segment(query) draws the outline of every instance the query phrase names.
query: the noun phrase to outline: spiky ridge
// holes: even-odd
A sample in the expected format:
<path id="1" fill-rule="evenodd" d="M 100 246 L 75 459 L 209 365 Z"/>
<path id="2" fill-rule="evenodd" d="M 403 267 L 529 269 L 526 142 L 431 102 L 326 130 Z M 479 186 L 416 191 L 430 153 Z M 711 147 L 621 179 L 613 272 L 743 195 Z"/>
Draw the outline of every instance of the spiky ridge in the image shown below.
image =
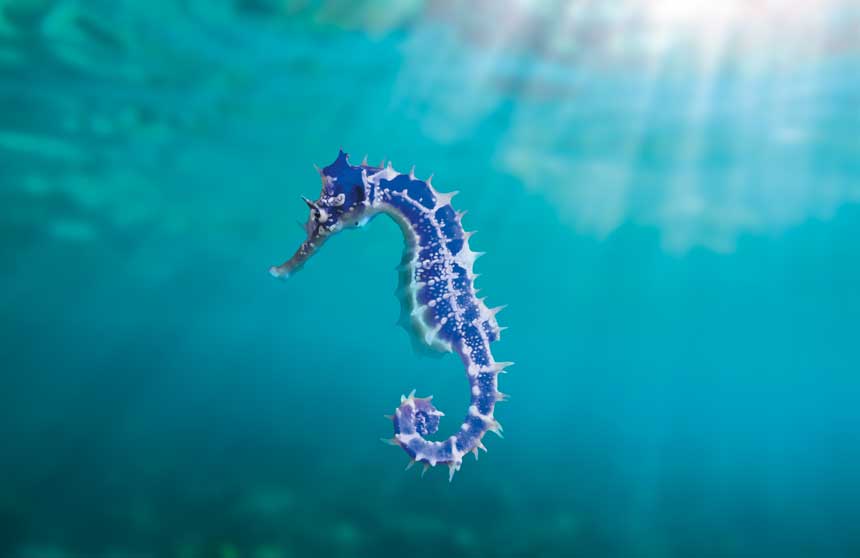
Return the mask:
<path id="1" fill-rule="evenodd" d="M 443 463 L 449 465 L 450 479 L 460 467 L 465 454 L 471 452 L 477 457 L 479 448 L 486 450 L 481 440 L 488 430 L 501 435 L 502 427 L 494 416 L 495 403 L 505 398 L 498 390 L 498 376 L 510 363 L 498 363 L 494 359 L 489 346 L 500 337 L 501 329 L 494 317 L 503 307 L 490 309 L 475 294 L 473 264 L 480 254 L 469 247 L 471 233 L 464 230 L 462 224 L 463 213 L 456 212 L 449 203 L 456 193 L 440 193 L 431 185 L 431 179 L 420 180 L 412 173 L 400 174 L 390 166 L 372 167 L 365 162 L 357 166 L 350 165 L 347 154 L 341 151 L 335 162 L 321 170 L 324 190 L 314 206 L 327 209 L 326 231 L 334 232 L 345 226 L 364 223 L 381 212 L 389 215 L 399 224 L 407 242 L 401 267 L 400 295 L 403 309 L 402 322 L 416 334 L 417 341 L 437 350 L 458 353 L 465 366 L 470 387 L 471 401 L 468 412 L 459 430 L 442 441 L 430 441 L 424 436 L 435 432 L 442 413 L 435 409 L 428 398 L 403 397 L 393 416 L 394 436 L 389 442 L 402 447 L 411 458 L 410 466 L 418 461 L 428 467 Z M 335 212 L 325 202 L 339 196 L 340 204 Z M 274 270 L 285 275 L 291 268 L 289 262 Z"/>

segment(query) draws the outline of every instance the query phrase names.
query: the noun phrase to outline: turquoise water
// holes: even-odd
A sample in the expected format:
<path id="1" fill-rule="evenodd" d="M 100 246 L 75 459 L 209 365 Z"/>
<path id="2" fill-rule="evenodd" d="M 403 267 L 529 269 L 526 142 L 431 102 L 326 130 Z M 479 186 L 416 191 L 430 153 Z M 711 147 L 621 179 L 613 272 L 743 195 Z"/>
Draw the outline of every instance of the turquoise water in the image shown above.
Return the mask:
<path id="1" fill-rule="evenodd" d="M 860 555 L 860 427 L 857 325 L 860 318 L 860 39 L 860 13 L 848 3 L 727 2 L 722 9 L 659 0 L 606 3 L 479 2 L 143 1 L 1 0 L 0 5 L 0 306 L 2 310 L 0 416 L 0 557 L 29 558 L 392 556 L 844 557 Z M 380 443 L 401 393 L 435 394 L 444 433 L 454 429 L 469 400 L 465 378 L 457 357 L 428 358 L 413 352 L 393 294 L 403 240 L 395 223 L 382 219 L 336 237 L 289 282 L 274 281 L 266 269 L 290 256 L 303 237 L 294 222 L 308 217 L 298 195 L 314 196 L 320 185 L 312 164 L 329 164 L 339 148 L 427 176 L 442 190 L 461 190 L 455 201 L 484 256 L 475 265 L 489 305 L 509 304 L 498 319 L 509 328 L 494 348 L 496 359 L 517 361 L 500 386 L 512 399 L 497 409 L 506 439 L 490 438 L 479 462 L 469 457 L 450 485 L 445 471 L 403 472 L 407 456 Z"/>

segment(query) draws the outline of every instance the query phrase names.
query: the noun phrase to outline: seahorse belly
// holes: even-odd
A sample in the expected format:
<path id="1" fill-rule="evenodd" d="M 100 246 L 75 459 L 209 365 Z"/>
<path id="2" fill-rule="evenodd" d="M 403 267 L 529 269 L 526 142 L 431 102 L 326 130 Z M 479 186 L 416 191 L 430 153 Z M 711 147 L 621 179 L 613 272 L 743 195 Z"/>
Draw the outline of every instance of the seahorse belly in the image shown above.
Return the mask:
<path id="1" fill-rule="evenodd" d="M 381 194 L 379 209 L 393 217 L 403 231 L 407 246 L 403 264 L 408 282 L 404 293 L 419 336 L 426 344 L 447 351 L 453 350 L 452 343 L 463 335 L 463 324 L 476 324 L 491 343 L 499 338 L 500 329 L 494 315 L 504 307 L 489 310 L 482 299 L 476 298 L 473 267 L 475 261 L 482 253 L 471 251 L 468 242 L 473 233 L 464 231 L 462 224 L 462 214 L 456 213 L 449 202 L 456 193 L 439 194 L 428 183 L 407 175 L 387 170 L 370 177 L 371 183 L 377 184 Z"/>

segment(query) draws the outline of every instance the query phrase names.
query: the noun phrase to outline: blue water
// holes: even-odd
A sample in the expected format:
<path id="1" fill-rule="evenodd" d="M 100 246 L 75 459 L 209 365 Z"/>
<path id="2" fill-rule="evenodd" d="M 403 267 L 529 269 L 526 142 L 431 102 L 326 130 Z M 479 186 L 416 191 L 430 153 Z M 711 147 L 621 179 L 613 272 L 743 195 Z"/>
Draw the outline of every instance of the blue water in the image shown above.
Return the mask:
<path id="1" fill-rule="evenodd" d="M 0 381 L 0 557 L 31 558 L 389 556 L 847 557 L 860 555 L 860 350 L 856 339 L 860 309 L 860 49 L 858 9 L 831 1 L 814 8 L 732 1 L 734 13 L 689 10 L 667 1 L 590 4 L 508 2 L 461 5 L 451 2 L 143 1 L 2 0 L 0 4 Z M 500 384 L 512 400 L 497 408 L 506 439 L 486 439 L 489 450 L 476 464 L 470 455 L 450 485 L 446 471 L 404 472 L 404 452 L 381 444 L 400 393 L 434 394 L 446 434 L 467 410 L 467 383 L 457 357 L 428 358 L 413 352 L 407 333 L 397 327 L 396 273 L 403 242 L 396 224 L 383 219 L 337 236 L 291 280 L 275 281 L 266 270 L 290 256 L 303 237 L 294 223 L 308 216 L 299 194 L 315 196 L 320 184 L 312 164 L 330 164 L 339 148 L 427 176 L 442 190 L 460 190 L 454 203 L 476 234 L 478 285 L 508 329 L 493 349 L 497 359 L 517 362 Z"/>

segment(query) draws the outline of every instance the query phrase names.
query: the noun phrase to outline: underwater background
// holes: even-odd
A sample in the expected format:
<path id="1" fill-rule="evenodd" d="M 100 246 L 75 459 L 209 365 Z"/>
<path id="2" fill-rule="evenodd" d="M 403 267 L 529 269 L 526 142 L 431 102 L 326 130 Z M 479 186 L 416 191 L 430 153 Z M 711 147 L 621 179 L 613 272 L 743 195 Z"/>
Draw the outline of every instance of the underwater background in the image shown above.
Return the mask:
<path id="1" fill-rule="evenodd" d="M 518 0 L 365 2 L 293 0 L 0 0 L 0 558 L 551 557 L 860 556 L 860 253 L 860 9 L 854 2 L 628 0 L 551 2 Z M 396 271 L 404 241 L 395 223 L 383 218 L 334 238 L 295 278 L 277 282 L 266 271 L 290 256 L 304 236 L 294 223 L 308 217 L 299 195 L 317 196 L 319 179 L 311 164 L 330 164 L 341 146 L 357 163 L 364 154 L 427 177 L 442 191 L 455 190 L 476 250 L 487 252 L 475 265 L 490 306 L 508 303 L 494 357 L 518 363 L 499 383 L 512 400 L 496 408 L 506 439 L 486 438 L 489 451 L 448 481 L 447 468 L 404 472 L 405 453 L 380 443 L 401 393 L 435 394 L 443 435 L 456 429 L 469 397 L 462 365 L 454 354 L 433 359 L 414 353 L 406 333 L 397 326 Z"/>

